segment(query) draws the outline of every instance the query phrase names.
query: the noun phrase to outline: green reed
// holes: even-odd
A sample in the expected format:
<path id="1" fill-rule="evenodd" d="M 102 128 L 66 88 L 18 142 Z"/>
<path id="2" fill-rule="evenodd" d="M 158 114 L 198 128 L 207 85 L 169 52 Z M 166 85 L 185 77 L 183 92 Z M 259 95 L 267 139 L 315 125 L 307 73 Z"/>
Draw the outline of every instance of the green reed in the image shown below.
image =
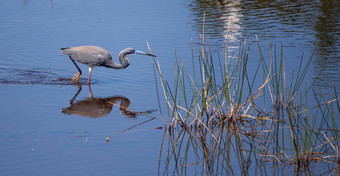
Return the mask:
<path id="1" fill-rule="evenodd" d="M 160 162 L 160 166 L 164 165 L 164 172 L 182 175 L 189 173 L 202 173 L 206 175 L 225 174 L 261 175 L 265 174 L 276 175 L 281 175 L 287 171 L 296 174 L 315 175 L 318 171 L 315 166 L 323 166 L 329 169 L 321 171 L 328 174 L 339 173 L 339 131 L 338 127 L 340 109 L 335 84 L 333 93 L 325 95 L 322 91 L 314 90 L 313 86 L 317 79 L 316 77 L 309 85 L 305 79 L 312 60 L 313 54 L 304 62 L 305 55 L 301 56 L 298 70 L 287 75 L 284 60 L 284 47 L 277 48 L 270 43 L 269 37 L 270 54 L 269 58 L 264 56 L 256 36 L 260 58 L 255 70 L 250 73 L 248 61 L 251 56 L 251 51 L 246 39 L 241 42 L 236 57 L 227 57 L 236 53 L 228 53 L 228 44 L 224 58 L 214 56 L 208 43 L 208 39 L 202 34 L 200 47 L 195 48 L 192 43 L 192 55 L 191 62 L 187 63 L 175 54 L 174 78 L 172 83 L 165 80 L 160 64 L 154 59 L 154 68 L 157 90 L 162 90 L 164 97 L 164 101 L 167 105 L 167 114 L 162 109 L 162 96 L 157 92 L 160 111 L 165 125 L 168 129 L 165 134 L 163 143 L 161 151 L 166 150 L 166 153 L 160 152 L 160 158 L 165 158 L 164 164 Z M 315 99 L 317 104 L 311 107 L 308 103 L 309 99 Z M 169 119 L 164 119 L 165 115 Z"/>

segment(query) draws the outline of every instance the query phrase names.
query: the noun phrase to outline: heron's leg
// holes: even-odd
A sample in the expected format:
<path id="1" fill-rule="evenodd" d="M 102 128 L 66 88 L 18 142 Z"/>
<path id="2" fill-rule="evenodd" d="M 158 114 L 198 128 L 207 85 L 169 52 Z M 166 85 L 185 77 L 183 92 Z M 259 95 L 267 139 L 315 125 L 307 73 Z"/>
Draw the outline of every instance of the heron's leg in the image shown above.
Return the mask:
<path id="1" fill-rule="evenodd" d="M 89 67 L 89 71 L 88 82 L 86 83 L 90 84 L 91 75 L 93 68 L 94 67 Z"/>
<path id="2" fill-rule="evenodd" d="M 73 81 L 78 82 L 79 80 L 82 76 L 83 75 L 79 72 L 73 76 L 72 79 Z"/>
<path id="3" fill-rule="evenodd" d="M 78 71 L 78 73 L 74 75 L 72 79 L 73 81 L 77 81 L 81 78 L 82 74 L 82 71 L 81 70 L 76 63 L 71 57 L 69 57 L 72 62 L 73 62 L 76 67 Z"/>

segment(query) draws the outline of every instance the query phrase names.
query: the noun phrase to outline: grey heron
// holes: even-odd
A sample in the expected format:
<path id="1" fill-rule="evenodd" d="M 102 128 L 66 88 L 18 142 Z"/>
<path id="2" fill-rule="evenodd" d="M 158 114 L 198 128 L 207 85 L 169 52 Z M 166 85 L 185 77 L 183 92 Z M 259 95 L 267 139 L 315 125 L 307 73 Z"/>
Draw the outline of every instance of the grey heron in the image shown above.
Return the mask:
<path id="1" fill-rule="evenodd" d="M 76 67 L 78 71 L 78 73 L 73 76 L 72 80 L 77 82 L 81 77 L 82 76 L 82 72 L 80 68 L 78 66 L 75 61 L 87 65 L 89 68 L 88 84 L 90 84 L 91 74 L 92 71 L 94 67 L 98 66 L 102 66 L 114 69 L 124 69 L 129 66 L 130 62 L 126 55 L 131 54 L 140 54 L 149 56 L 156 57 L 155 55 L 151 54 L 131 48 L 126 48 L 121 51 L 118 56 L 119 62 L 121 63 L 117 63 L 113 61 L 110 52 L 100 47 L 96 46 L 80 46 L 76 47 L 73 47 L 61 48 L 61 53 L 64 54 L 68 55 L 69 57 Z"/>

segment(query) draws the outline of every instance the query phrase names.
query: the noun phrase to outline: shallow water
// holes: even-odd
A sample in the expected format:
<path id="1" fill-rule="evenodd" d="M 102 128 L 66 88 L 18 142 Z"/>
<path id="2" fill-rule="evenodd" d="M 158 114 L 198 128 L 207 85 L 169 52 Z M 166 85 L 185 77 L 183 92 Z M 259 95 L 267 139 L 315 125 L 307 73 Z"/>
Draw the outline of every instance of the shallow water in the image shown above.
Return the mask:
<path id="1" fill-rule="evenodd" d="M 219 3 L 200 1 L 126 1 L 122 2 L 110 1 L 68 1 L 64 0 L 54 1 L 41 1 L 27 0 L 23 1 L 0 1 L 0 98 L 0 174 L 5 175 L 153 175 L 165 173 L 164 163 L 159 163 L 160 152 L 163 139 L 164 129 L 157 129 L 165 123 L 160 116 L 154 77 L 152 57 L 134 55 L 130 56 L 131 65 L 123 70 L 115 70 L 104 68 L 94 68 L 91 87 L 87 87 L 87 66 L 79 65 L 83 71 L 83 77 L 78 85 L 69 80 L 77 71 L 66 55 L 61 55 L 59 49 L 63 47 L 86 45 L 96 45 L 108 49 L 114 57 L 124 48 L 131 47 L 148 52 L 147 40 L 161 65 L 163 75 L 171 80 L 176 55 L 191 64 L 191 38 L 193 39 L 194 49 L 198 48 L 199 36 L 202 32 L 203 18 L 205 12 L 205 33 L 214 52 L 224 53 L 228 22 L 230 18 L 228 41 L 230 45 L 230 52 L 238 53 L 236 47 L 246 37 L 251 49 L 250 65 L 257 63 L 259 59 L 255 38 L 256 33 L 265 52 L 269 54 L 267 31 L 271 42 L 279 47 L 283 44 L 285 60 L 288 69 L 296 68 L 303 52 L 307 58 L 315 51 L 312 68 L 307 76 L 309 81 L 316 77 L 322 66 L 324 70 L 316 87 L 324 90 L 332 86 L 330 80 L 334 80 L 339 88 L 340 28 L 340 11 L 338 3 L 332 4 L 333 1 L 310 3 L 303 1 L 294 2 L 286 1 L 271 2 L 251 1 L 234 1 L 230 3 Z M 112 137 L 107 144 L 106 137 Z M 153 121 L 149 116 L 156 117 Z"/>

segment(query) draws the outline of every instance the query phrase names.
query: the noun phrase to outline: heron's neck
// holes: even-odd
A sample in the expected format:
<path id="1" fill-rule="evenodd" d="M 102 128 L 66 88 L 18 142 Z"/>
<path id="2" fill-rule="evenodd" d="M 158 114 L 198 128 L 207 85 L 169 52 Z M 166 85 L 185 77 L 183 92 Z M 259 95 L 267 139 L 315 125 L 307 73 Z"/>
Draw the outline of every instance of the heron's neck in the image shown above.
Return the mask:
<path id="1" fill-rule="evenodd" d="M 118 58 L 120 62 L 121 63 L 117 63 L 112 60 L 107 61 L 105 66 L 110 68 L 117 69 L 124 69 L 129 66 L 130 63 L 129 62 L 128 57 L 127 59 L 126 55 L 119 54 Z"/>

